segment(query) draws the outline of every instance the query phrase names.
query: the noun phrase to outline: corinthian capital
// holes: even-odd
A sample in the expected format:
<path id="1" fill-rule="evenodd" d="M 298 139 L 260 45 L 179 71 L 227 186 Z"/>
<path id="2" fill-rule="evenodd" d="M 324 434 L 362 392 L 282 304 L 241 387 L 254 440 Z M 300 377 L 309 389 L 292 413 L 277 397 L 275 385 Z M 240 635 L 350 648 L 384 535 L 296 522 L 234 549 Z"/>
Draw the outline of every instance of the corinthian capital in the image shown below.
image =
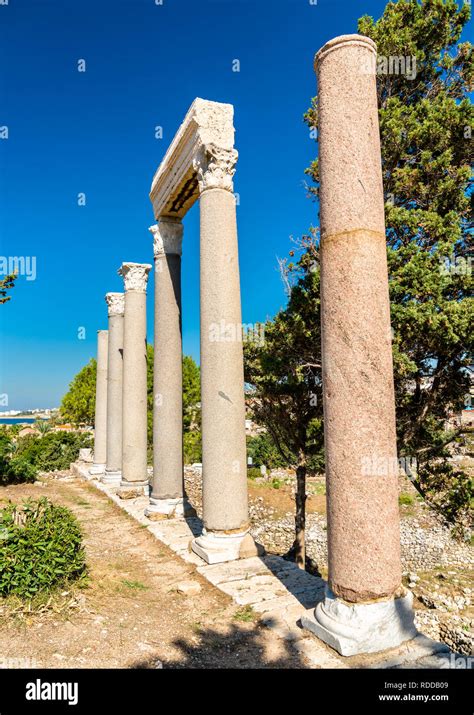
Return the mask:
<path id="1" fill-rule="evenodd" d="M 171 220 L 165 218 L 159 220 L 158 224 L 152 225 L 149 229 L 153 236 L 153 242 L 154 256 L 157 257 L 166 254 L 173 254 L 181 256 L 182 252 L 183 224 L 179 221 Z"/>
<path id="2" fill-rule="evenodd" d="M 124 316 L 124 294 L 120 293 L 110 292 L 105 295 L 105 299 L 108 307 L 108 317 L 117 316 Z"/>
<path id="3" fill-rule="evenodd" d="M 200 193 L 211 188 L 220 188 L 233 192 L 233 176 L 234 176 L 238 153 L 235 149 L 224 149 L 214 144 L 210 143 L 202 146 L 196 156 L 193 163 L 197 176 Z"/>
<path id="4" fill-rule="evenodd" d="M 118 274 L 122 276 L 124 280 L 125 291 L 135 291 L 146 292 L 148 276 L 151 269 L 151 264 L 143 264 L 127 262 L 122 264 L 121 268 L 118 270 Z"/>

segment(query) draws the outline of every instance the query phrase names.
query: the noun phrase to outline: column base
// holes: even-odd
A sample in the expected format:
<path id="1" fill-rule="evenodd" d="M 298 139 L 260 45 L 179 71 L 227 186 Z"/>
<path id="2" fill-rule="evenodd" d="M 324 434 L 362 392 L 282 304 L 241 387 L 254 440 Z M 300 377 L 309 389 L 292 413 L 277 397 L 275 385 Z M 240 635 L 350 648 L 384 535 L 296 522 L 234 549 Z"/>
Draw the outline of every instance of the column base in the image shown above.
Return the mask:
<path id="1" fill-rule="evenodd" d="M 117 490 L 117 494 L 120 498 L 125 499 L 130 499 L 142 496 L 148 496 L 150 487 L 149 485 L 149 481 L 147 480 L 132 482 L 127 481 L 122 479 L 120 482 L 119 489 Z"/>
<path id="2" fill-rule="evenodd" d="M 204 529 L 202 535 L 198 537 L 191 542 L 191 547 L 192 551 L 202 558 L 207 564 L 215 564 L 255 556 L 262 555 L 264 552 L 263 548 L 255 543 L 252 537 L 247 530 L 236 534 L 228 534 L 221 532 L 209 532 Z"/>
<path id="3" fill-rule="evenodd" d="M 105 463 L 94 463 L 89 470 L 89 475 L 94 476 L 101 475 L 105 473 L 106 465 Z"/>
<path id="4" fill-rule="evenodd" d="M 150 497 L 150 502 L 144 513 L 150 520 L 171 519 L 175 518 L 182 519 L 196 516 L 196 512 L 187 499 L 183 498 L 177 498 L 159 499 L 154 497 Z"/>
<path id="5" fill-rule="evenodd" d="M 316 608 L 306 611 L 300 620 L 303 628 L 308 629 L 324 642 L 344 656 L 376 652 L 399 646 L 403 642 L 411 639 L 418 634 L 414 624 L 414 615 L 412 607 L 413 595 L 409 590 L 402 597 L 370 603 L 348 603 L 336 597 L 331 590 L 327 588 L 325 600 L 318 604 Z"/>
<path id="6" fill-rule="evenodd" d="M 119 486 L 122 479 L 122 475 L 121 471 L 109 471 L 106 469 L 104 474 L 102 475 L 101 480 L 103 483 L 112 486 Z"/>

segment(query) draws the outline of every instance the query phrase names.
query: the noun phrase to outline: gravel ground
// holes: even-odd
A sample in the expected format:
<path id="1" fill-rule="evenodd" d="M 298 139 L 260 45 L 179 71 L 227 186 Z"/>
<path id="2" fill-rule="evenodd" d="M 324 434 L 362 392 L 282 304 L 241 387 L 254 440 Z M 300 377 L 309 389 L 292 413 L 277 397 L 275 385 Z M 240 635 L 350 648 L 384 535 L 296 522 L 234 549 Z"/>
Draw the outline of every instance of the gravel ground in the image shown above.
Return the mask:
<path id="1" fill-rule="evenodd" d="M 456 541 L 451 537 L 450 531 L 424 503 L 414 500 L 413 506 L 401 508 L 401 546 L 404 581 L 415 595 L 416 622 L 419 629 L 428 636 L 443 641 L 458 652 L 468 655 L 474 653 L 474 612 L 471 589 L 473 579 L 474 549 L 466 543 Z M 272 472 L 267 481 L 254 485 L 249 482 L 249 501 L 252 536 L 269 552 L 284 555 L 293 544 L 294 530 L 294 501 L 292 502 L 292 480 L 284 472 Z M 327 527 L 323 497 L 311 494 L 308 504 L 306 539 L 307 555 L 313 560 L 323 577 L 327 577 Z M 186 488 L 190 501 L 202 517 L 201 474 L 197 469 L 185 468 Z M 281 484 L 278 490 L 272 488 L 272 478 L 278 478 Z M 405 483 L 402 490 L 409 491 L 411 486 Z M 317 508 L 319 503 L 321 513 L 313 510 L 315 502 Z M 315 484 L 324 487 L 324 482 L 320 480 Z"/>

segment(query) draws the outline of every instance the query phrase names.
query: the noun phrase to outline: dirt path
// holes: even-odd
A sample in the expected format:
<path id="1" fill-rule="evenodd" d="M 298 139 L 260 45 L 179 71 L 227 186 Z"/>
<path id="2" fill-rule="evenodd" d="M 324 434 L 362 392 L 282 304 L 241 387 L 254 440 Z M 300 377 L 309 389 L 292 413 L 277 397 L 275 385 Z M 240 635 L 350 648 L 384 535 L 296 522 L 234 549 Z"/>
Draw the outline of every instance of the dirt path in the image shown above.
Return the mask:
<path id="1" fill-rule="evenodd" d="M 259 626 L 249 613 L 232 603 L 230 598 L 208 584 L 191 565 L 184 562 L 94 488 L 81 480 L 62 480 L 49 478 L 45 486 L 21 485 L 0 488 L 0 506 L 10 499 L 16 502 L 28 497 L 47 496 L 51 501 L 70 507 L 81 523 L 90 572 L 90 583 L 86 589 L 74 589 L 55 598 L 46 612 L 14 615 L 11 608 L 0 602 L 0 653 L 3 660 L 14 665 L 24 659 L 33 667 L 88 668 L 179 668 L 183 667 L 204 668 L 264 668 L 271 667 L 296 668 L 307 667 L 300 655 L 266 628 Z M 190 580 L 200 583 L 201 592 L 188 597 L 177 592 L 177 584 Z"/>

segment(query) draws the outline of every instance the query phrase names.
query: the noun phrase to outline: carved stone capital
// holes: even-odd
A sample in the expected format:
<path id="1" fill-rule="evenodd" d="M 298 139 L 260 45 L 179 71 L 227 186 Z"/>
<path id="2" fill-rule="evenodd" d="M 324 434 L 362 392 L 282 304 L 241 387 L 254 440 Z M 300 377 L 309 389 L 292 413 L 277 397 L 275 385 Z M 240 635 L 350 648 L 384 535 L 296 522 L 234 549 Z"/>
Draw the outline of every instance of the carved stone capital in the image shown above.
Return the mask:
<path id="1" fill-rule="evenodd" d="M 117 316 L 124 316 L 124 293 L 119 293 L 111 292 L 106 294 L 105 298 L 108 308 L 108 317 Z"/>
<path id="2" fill-rule="evenodd" d="M 235 173 L 238 153 L 235 149 L 225 149 L 215 144 L 211 143 L 202 146 L 199 150 L 194 160 L 193 165 L 196 172 L 200 193 L 208 189 L 217 188 L 233 191 L 233 177 Z"/>
<path id="3" fill-rule="evenodd" d="M 146 292 L 148 276 L 151 269 L 151 264 L 143 264 L 127 262 L 122 264 L 121 268 L 118 270 L 118 274 L 122 276 L 124 280 L 125 291 L 135 291 Z"/>
<path id="4" fill-rule="evenodd" d="M 149 229 L 153 236 L 153 246 L 155 258 L 167 254 L 173 254 L 181 256 L 182 252 L 183 224 L 179 221 L 173 221 L 165 219 L 161 219 L 158 224 L 152 225 Z"/>

